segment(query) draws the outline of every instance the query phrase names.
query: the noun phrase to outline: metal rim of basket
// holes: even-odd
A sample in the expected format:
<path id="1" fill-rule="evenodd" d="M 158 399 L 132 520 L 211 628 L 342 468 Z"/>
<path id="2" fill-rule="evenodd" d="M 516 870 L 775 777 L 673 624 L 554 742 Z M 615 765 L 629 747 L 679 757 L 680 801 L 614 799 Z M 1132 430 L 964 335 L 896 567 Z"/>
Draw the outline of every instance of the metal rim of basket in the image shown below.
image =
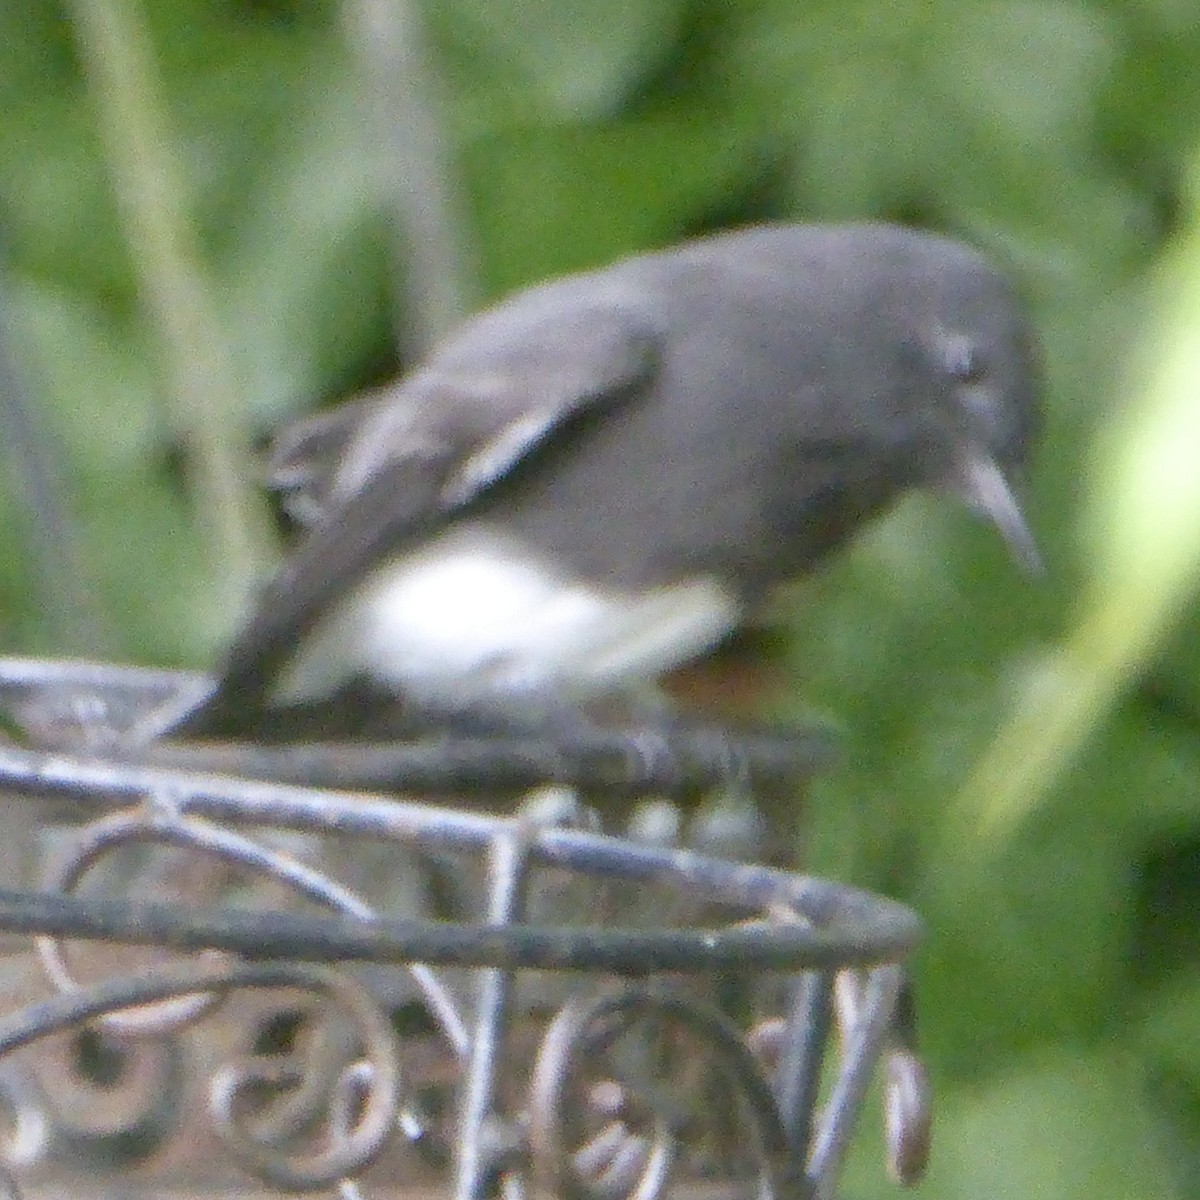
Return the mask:
<path id="1" fill-rule="evenodd" d="M 83 830 L 39 893 L 0 891 L 0 930 L 34 935 L 58 997 L 0 1021 L 0 1055 L 83 1020 L 104 1021 L 127 1037 L 164 1036 L 199 1020 L 234 989 L 293 986 L 328 995 L 349 1014 L 365 1050 L 338 1074 L 330 1143 L 320 1151 L 280 1150 L 262 1131 L 291 1129 L 311 1111 L 293 1097 L 251 1128 L 238 1110 L 254 1086 L 265 1086 L 262 1064 L 231 1065 L 211 1079 L 210 1104 L 216 1129 L 238 1160 L 258 1177 L 288 1192 L 334 1187 L 347 1197 L 365 1195 L 354 1178 L 413 1115 L 405 1112 L 400 1046 L 370 992 L 331 964 L 357 962 L 407 964 L 463 1077 L 453 1156 L 453 1194 L 461 1200 L 489 1193 L 656 1197 L 678 1179 L 685 1140 L 676 1121 L 642 1102 L 642 1124 L 611 1148 L 582 1138 L 579 1113 L 569 1115 L 574 1076 L 620 1032 L 647 1020 L 678 1024 L 717 1062 L 749 1135 L 760 1195 L 832 1196 L 869 1081 L 884 1061 L 889 1164 L 901 1182 L 919 1175 L 928 1148 L 929 1102 L 921 1064 L 902 1037 L 903 961 L 921 936 L 920 920 L 904 906 L 849 886 L 673 848 L 638 845 L 553 821 L 481 814 L 353 790 L 329 790 L 113 759 L 101 745 L 91 755 L 0 745 L 0 790 L 57 805 L 68 799 Z M 387 918 L 332 880 L 258 843 L 241 829 L 266 826 L 468 852 L 484 861 L 488 880 L 486 917 L 472 923 Z M 143 901 L 80 899 L 71 892 L 90 866 L 114 847 L 139 841 L 180 845 L 248 866 L 333 911 L 329 917 L 280 912 L 205 911 Z M 532 871 L 543 866 L 594 879 L 678 887 L 691 897 L 740 910 L 740 920 L 697 928 L 600 928 L 526 923 L 525 887 Z M 0 659 L 0 701 L 61 695 L 84 714 L 139 711 L 151 700 L 206 686 L 202 676 L 58 660 Z M 517 973 L 531 969 L 599 973 L 625 980 L 557 1009 L 536 1051 L 528 1094 L 515 1110 L 500 1101 L 500 1072 Z M 709 975 L 732 968 L 794 975 L 788 1009 L 770 1031 L 744 1034 L 712 1007 L 674 995 L 654 977 Z M 139 975 L 82 988 L 72 977 L 61 946 L 64 938 L 148 944 L 207 955 Z M 480 996 L 468 1014 L 438 979 L 439 967 L 476 967 Z M 632 1121 L 634 1086 L 627 1085 L 615 1108 L 606 1128 Z M 832 1076 L 825 1061 L 835 1016 L 841 1016 L 842 1054 Z"/>

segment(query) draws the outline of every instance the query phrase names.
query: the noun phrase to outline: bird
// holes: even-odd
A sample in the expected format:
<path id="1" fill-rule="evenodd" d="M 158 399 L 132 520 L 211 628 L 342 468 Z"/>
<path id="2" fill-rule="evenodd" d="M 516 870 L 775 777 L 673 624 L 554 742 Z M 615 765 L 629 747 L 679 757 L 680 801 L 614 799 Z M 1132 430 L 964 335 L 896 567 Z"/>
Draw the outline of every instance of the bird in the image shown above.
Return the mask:
<path id="1" fill-rule="evenodd" d="M 781 222 L 718 233 L 526 288 L 468 319 L 395 384 L 296 425 L 279 436 L 270 460 L 271 480 L 302 527 L 298 543 L 231 640 L 209 691 L 159 729 L 175 737 L 275 739 L 352 736 L 385 714 L 509 721 L 637 692 L 703 655 L 749 622 L 777 587 L 807 573 L 905 493 L 921 488 L 955 495 L 993 522 L 1021 564 L 1036 565 L 1037 550 L 1017 497 L 1039 425 L 1039 358 L 1035 337 L 1012 284 L 981 253 L 953 237 L 887 223 L 815 224 Z"/>

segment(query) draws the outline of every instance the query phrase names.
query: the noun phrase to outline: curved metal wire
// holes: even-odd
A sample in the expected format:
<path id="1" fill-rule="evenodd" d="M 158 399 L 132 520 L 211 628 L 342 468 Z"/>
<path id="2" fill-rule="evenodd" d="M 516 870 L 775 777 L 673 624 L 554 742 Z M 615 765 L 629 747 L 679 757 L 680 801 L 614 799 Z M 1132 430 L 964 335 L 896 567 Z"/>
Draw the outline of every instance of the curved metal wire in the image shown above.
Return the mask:
<path id="1" fill-rule="evenodd" d="M 417 792 L 427 796 L 511 796 L 548 783 L 584 788 L 589 794 L 622 797 L 697 795 L 732 782 L 754 788 L 779 788 L 820 771 L 836 758 L 837 746 L 828 729 L 818 724 L 801 728 L 745 727 L 733 735 L 725 727 L 664 719 L 660 727 L 644 725 L 610 731 L 557 729 L 552 737 L 520 736 L 473 737 L 441 730 L 407 742 L 305 743 L 281 746 L 227 743 L 200 746 L 148 740 L 212 690 L 207 676 L 86 662 L 11 657 L 0 661 L 0 703 L 43 744 L 103 744 L 108 761 L 206 771 L 314 786 Z"/>
<path id="2" fill-rule="evenodd" d="M 275 852 L 250 839 L 195 818 L 185 818 L 173 812 L 139 810 L 114 814 L 91 824 L 46 878 L 47 891 L 70 895 L 88 869 L 104 855 L 131 843 L 155 842 L 187 848 L 268 876 L 290 887 L 297 894 L 346 915 L 367 923 L 376 919 L 375 911 L 348 889 L 289 856 Z M 114 1031 L 130 1034 L 162 1035 L 203 1016 L 218 998 L 211 994 L 180 998 L 168 1007 L 107 1014 L 103 1022 Z M 425 964 L 413 963 L 408 967 L 451 1045 L 460 1056 L 467 1052 L 468 1032 L 454 999 Z M 35 942 L 48 975 L 60 991 L 69 991 L 78 986 L 68 969 L 60 938 L 41 936 Z"/>
<path id="3" fill-rule="evenodd" d="M 929 1090 L 913 1041 L 903 960 L 921 935 L 918 918 L 900 905 L 847 886 L 682 849 L 669 838 L 640 843 L 599 835 L 571 802 L 531 801 L 513 816 L 494 816 L 344 788 L 329 790 L 0 743 L 0 788 L 38 823 L 63 827 L 65 841 L 38 892 L 0 891 L 0 930 L 33 935 L 56 996 L 30 1003 L 0 1022 L 0 1063 L 13 1049 L 86 1024 L 135 1053 L 237 1021 L 234 999 L 269 988 L 294 996 L 277 1011 L 296 1032 L 283 1050 L 238 1037 L 209 1069 L 209 1125 L 230 1163 L 282 1192 L 336 1190 L 346 1200 L 366 1200 L 378 1170 L 424 1189 L 448 1178 L 456 1200 L 491 1194 L 650 1200 L 698 1183 L 769 1197 L 831 1198 L 870 1080 L 884 1065 L 888 1165 L 901 1182 L 919 1176 L 929 1144 Z M 0 660 L 0 706 L 37 741 L 58 710 L 104 712 L 131 729 L 148 707 L 205 684 L 201 677 L 82 664 Z M 328 849 L 390 847 L 449 879 L 461 895 L 450 908 L 392 910 L 332 876 Z M 132 847 L 163 848 L 273 886 L 270 909 L 236 906 L 213 878 L 198 903 L 158 903 L 132 878 L 111 895 Z M 151 947 L 171 958 L 85 985 L 68 964 L 64 940 Z M 717 979 L 746 986 L 738 1022 L 712 1003 Z M 619 913 L 649 907 L 638 928 L 609 926 L 598 897 L 620 896 Z M 553 901 L 563 878 L 598 900 L 573 917 Z M 131 1114 L 146 1106 L 132 1074 L 120 1099 Z"/>
<path id="4" fill-rule="evenodd" d="M 210 1104 L 216 1131 L 248 1170 L 285 1191 L 310 1191 L 328 1187 L 344 1177 L 361 1171 L 380 1151 L 394 1123 L 400 1084 L 398 1048 L 388 1018 L 368 991 L 340 972 L 304 963 L 220 964 L 178 964 L 138 978 L 117 978 L 84 990 L 76 989 L 0 1022 L 0 1057 L 30 1043 L 113 1012 L 200 993 L 224 993 L 235 989 L 297 987 L 328 995 L 340 1011 L 354 1022 L 364 1053 L 373 1065 L 368 1094 L 354 1127 L 323 1152 L 287 1154 L 257 1138 L 239 1104 L 257 1083 L 293 1087 L 298 1080 L 296 1064 L 264 1061 L 224 1066 L 214 1074 L 210 1086 Z"/>
<path id="5" fill-rule="evenodd" d="M 572 1002 L 561 1009 L 545 1035 L 535 1064 L 529 1102 L 529 1149 L 535 1190 L 546 1196 L 605 1196 L 613 1193 L 648 1200 L 662 1196 L 682 1164 L 681 1142 L 693 1124 L 729 1116 L 725 1108 L 718 1114 L 694 1111 L 719 1093 L 723 1106 L 744 1108 L 743 1127 L 752 1136 L 737 1147 L 740 1156 L 752 1160 L 758 1196 L 777 1197 L 789 1192 L 787 1142 L 770 1085 L 738 1029 L 721 1012 L 688 997 L 633 984 L 616 993 Z M 686 1064 L 691 1081 L 665 1079 L 663 1062 L 656 1057 L 653 1075 L 648 1070 L 649 1047 L 678 1032 L 686 1035 Z M 605 1109 L 603 1130 L 577 1149 L 572 1146 L 597 1108 Z M 613 1053 L 630 1034 L 646 1038 L 640 1055 Z M 605 1067 L 606 1103 L 597 1105 L 589 1079 Z M 696 1064 L 707 1056 L 706 1069 L 719 1077 L 706 1088 L 696 1086 Z M 727 1166 L 732 1147 L 725 1145 L 713 1165 Z M 672 1082 L 678 1090 L 668 1095 Z"/>

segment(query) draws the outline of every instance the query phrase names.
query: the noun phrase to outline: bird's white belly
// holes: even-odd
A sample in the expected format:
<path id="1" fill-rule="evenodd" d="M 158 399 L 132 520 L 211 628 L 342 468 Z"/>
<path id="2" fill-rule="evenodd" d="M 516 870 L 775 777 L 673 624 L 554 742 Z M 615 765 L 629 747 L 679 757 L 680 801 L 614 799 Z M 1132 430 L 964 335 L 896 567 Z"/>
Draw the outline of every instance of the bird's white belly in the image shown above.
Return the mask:
<path id="1" fill-rule="evenodd" d="M 544 692 L 579 699 L 649 679 L 705 651 L 738 623 L 741 605 L 715 578 L 701 578 L 634 595 L 596 588 L 558 576 L 526 552 L 475 524 L 454 527 L 411 553 L 379 566 L 321 620 L 290 664 L 272 698 L 278 704 L 323 697 L 354 675 L 365 675 L 379 685 L 434 705 L 468 704 L 503 696 Z"/>

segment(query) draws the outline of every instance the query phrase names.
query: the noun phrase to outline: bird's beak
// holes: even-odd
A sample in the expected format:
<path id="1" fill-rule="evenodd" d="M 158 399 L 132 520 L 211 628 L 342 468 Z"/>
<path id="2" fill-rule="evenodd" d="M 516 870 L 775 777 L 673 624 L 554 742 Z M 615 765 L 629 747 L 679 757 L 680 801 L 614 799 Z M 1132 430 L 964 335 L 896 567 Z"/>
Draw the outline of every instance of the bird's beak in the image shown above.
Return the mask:
<path id="1" fill-rule="evenodd" d="M 994 458 L 988 453 L 976 450 L 963 461 L 954 488 L 974 510 L 987 517 L 998 529 L 1020 567 L 1032 574 L 1042 570 L 1041 556 L 1012 487 Z"/>

